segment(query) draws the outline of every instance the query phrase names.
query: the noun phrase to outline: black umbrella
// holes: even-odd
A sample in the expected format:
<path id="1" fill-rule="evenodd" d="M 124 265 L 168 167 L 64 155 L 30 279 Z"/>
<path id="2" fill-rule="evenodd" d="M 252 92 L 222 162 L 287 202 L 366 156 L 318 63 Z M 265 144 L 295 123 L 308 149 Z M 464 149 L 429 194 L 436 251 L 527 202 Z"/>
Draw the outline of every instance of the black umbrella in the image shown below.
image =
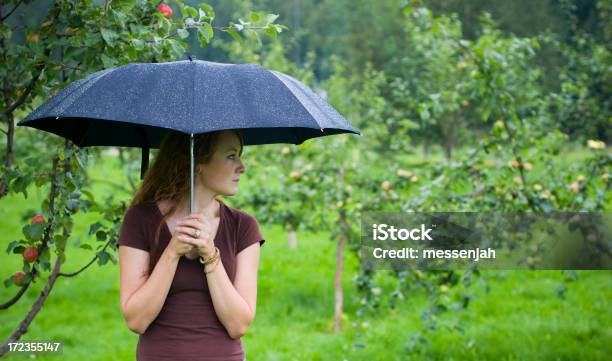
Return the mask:
<path id="1" fill-rule="evenodd" d="M 157 148 L 168 131 L 176 131 L 190 135 L 191 169 L 190 210 L 193 211 L 194 165 L 194 135 L 219 130 L 240 129 L 246 145 L 281 143 L 300 144 L 310 138 L 342 133 L 361 134 L 348 121 L 313 91 L 293 77 L 252 64 L 231 64 L 194 60 L 190 56 L 189 60 L 161 63 L 133 63 L 96 72 L 71 84 L 57 93 L 18 123 L 18 126 L 28 126 L 56 134 L 69 139 L 78 146 L 122 146 L 143 148 L 141 178 L 148 167 L 149 148 Z"/>

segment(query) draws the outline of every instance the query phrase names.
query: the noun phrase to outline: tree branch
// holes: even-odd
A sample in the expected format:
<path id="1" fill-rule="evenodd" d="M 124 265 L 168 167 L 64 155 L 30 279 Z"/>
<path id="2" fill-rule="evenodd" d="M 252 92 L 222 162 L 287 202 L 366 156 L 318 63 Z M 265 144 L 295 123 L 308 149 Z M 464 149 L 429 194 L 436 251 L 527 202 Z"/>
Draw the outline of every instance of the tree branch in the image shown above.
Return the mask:
<path id="1" fill-rule="evenodd" d="M 46 61 L 39 65 L 34 76 L 24 91 L 21 95 L 13 104 L 9 105 L 7 99 L 6 102 L 7 106 L 5 110 L 5 114 L 9 114 L 13 112 L 16 108 L 23 104 L 23 103 L 33 88 L 45 67 L 48 62 Z M 53 24 L 51 25 L 56 25 L 59 16 L 61 12 L 60 7 L 56 5 L 57 11 L 53 18 Z M 51 48 L 47 47 L 44 52 L 45 57 L 48 59 L 51 53 Z"/>
<path id="2" fill-rule="evenodd" d="M 215 30 L 221 31 L 226 33 L 228 29 L 231 29 L 238 30 L 234 28 L 236 27 L 230 26 L 227 26 L 223 27 L 211 27 Z M 266 29 L 266 27 L 257 26 L 254 26 L 250 27 L 244 27 L 243 31 L 244 30 L 257 30 Z M 178 35 L 177 31 L 174 31 L 163 37 L 160 39 L 164 40 L 174 36 Z M 154 40 L 145 40 L 145 43 L 153 43 L 156 41 Z M 197 28 L 197 26 L 187 26 L 186 29 L 190 29 Z M 197 25 L 199 24 L 194 24 Z"/>
<path id="3" fill-rule="evenodd" d="M 47 65 L 52 66 L 56 66 L 58 65 L 64 68 L 76 70 L 81 71 L 85 71 L 85 69 L 80 68 L 77 66 L 81 64 L 79 62 L 76 67 L 74 66 L 69 65 L 59 62 L 57 63 L 50 63 Z M 37 64 L 43 64 L 47 62 L 40 62 L 38 63 L 34 63 Z"/>
<path id="4" fill-rule="evenodd" d="M 0 309 L 7 309 L 18 301 L 25 292 L 29 287 L 31 283 L 31 282 L 26 283 L 28 284 L 22 285 L 22 286 L 18 293 L 9 300 L 6 302 L 2 304 L 0 304 Z"/>
<path id="5" fill-rule="evenodd" d="M 104 13 L 104 17 L 108 16 L 107 15 L 108 9 L 110 4 L 112 0 L 105 0 Z"/>
<path id="6" fill-rule="evenodd" d="M 35 74 L 30 82 L 19 98 L 13 103 L 9 105 L 7 102 L 7 107 L 5 110 L 5 114 L 12 113 L 17 107 L 21 106 L 34 87 L 39 78 L 43 71 L 47 63 L 48 62 L 44 62 L 43 64 L 38 66 Z M 45 56 L 48 58 L 52 50 L 48 47 L 45 51 Z"/>
<path id="7" fill-rule="evenodd" d="M 10 16 L 20 5 L 23 1 L 24 0 L 19 0 L 19 1 L 15 6 L 7 15 L 2 17 L 0 20 L 0 22 L 2 22 Z"/>
<path id="8" fill-rule="evenodd" d="M 529 206 L 533 211 L 537 213 L 542 211 L 542 209 L 536 201 L 535 203 L 532 198 L 526 191 L 527 186 L 523 168 L 524 162 L 521 156 L 518 154 L 515 133 L 511 131 L 507 123 L 505 114 L 502 109 L 501 114 L 504 114 L 502 121 L 507 134 L 508 134 L 510 142 L 512 142 L 511 148 L 514 158 L 520 163 L 518 168 L 521 181 L 521 187 L 520 192 L 527 200 Z"/>
<path id="9" fill-rule="evenodd" d="M 77 271 L 70 273 L 64 273 L 62 272 L 58 274 L 58 278 L 60 276 L 69 277 L 73 277 L 77 275 L 82 272 L 94 263 L 97 258 L 98 260 L 98 254 L 96 254 L 87 264 Z M 109 239 L 104 246 L 101 251 L 103 251 L 107 248 L 111 241 L 111 239 Z"/>

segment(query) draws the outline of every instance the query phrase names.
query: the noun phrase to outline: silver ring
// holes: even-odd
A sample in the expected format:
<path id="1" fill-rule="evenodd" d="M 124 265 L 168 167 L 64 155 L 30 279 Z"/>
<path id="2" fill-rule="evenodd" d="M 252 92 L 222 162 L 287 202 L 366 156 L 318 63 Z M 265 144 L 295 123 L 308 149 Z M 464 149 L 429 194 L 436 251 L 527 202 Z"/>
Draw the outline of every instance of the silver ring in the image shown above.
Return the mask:
<path id="1" fill-rule="evenodd" d="M 201 234 L 200 230 L 198 229 L 196 229 L 195 234 L 195 238 L 199 238 Z"/>

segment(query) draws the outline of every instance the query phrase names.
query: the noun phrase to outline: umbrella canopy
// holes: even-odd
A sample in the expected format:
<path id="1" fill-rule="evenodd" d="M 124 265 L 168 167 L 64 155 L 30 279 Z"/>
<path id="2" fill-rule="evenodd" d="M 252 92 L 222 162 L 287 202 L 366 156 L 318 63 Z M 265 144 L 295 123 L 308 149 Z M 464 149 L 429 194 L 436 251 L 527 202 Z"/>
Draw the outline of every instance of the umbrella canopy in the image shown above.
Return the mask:
<path id="1" fill-rule="evenodd" d="M 56 94 L 17 124 L 37 128 L 67 138 L 80 147 L 95 146 L 158 147 L 169 129 L 188 134 L 197 134 L 226 129 L 241 129 L 246 145 L 280 143 L 300 144 L 310 138 L 341 133 L 360 133 L 324 100 L 302 83 L 288 75 L 252 64 L 228 64 L 196 60 L 184 60 L 164 63 L 134 63 L 97 72 L 73 83 Z"/>
<path id="2" fill-rule="evenodd" d="M 193 135 L 221 130 L 240 129 L 246 145 L 281 143 L 300 144 L 310 138 L 342 133 L 360 134 L 348 121 L 313 91 L 293 77 L 252 64 L 228 64 L 190 59 L 161 63 L 133 63 L 96 72 L 71 84 L 58 92 L 22 120 L 17 125 L 32 127 L 67 138 L 80 147 L 95 146 L 143 147 L 141 178 L 148 165 L 149 148 L 159 148 L 162 140 L 169 131 L 178 131 L 191 136 L 191 203 L 193 203 Z"/>

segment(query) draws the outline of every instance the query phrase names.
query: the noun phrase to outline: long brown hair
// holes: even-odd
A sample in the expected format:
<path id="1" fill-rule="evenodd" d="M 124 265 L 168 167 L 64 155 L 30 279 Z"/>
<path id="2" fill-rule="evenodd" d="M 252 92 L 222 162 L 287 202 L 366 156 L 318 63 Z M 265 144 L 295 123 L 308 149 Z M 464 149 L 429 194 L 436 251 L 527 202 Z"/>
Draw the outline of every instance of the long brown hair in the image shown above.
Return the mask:
<path id="1" fill-rule="evenodd" d="M 150 168 L 146 171 L 142 181 L 129 206 L 130 207 L 143 203 L 165 201 L 169 201 L 171 207 L 163 216 L 156 228 L 155 237 L 151 248 L 148 273 L 151 274 L 163 251 L 159 246 L 159 238 L 162 227 L 167 218 L 175 212 L 179 201 L 189 196 L 190 178 L 190 163 L 189 146 L 190 140 L 189 135 L 177 132 L 170 132 L 162 141 L 158 152 Z M 205 164 L 210 161 L 216 149 L 219 137 L 223 131 L 215 131 L 194 136 L 194 158 L 195 164 Z M 240 141 L 240 152 L 242 154 L 243 138 L 239 130 L 232 130 L 238 137 Z"/>

